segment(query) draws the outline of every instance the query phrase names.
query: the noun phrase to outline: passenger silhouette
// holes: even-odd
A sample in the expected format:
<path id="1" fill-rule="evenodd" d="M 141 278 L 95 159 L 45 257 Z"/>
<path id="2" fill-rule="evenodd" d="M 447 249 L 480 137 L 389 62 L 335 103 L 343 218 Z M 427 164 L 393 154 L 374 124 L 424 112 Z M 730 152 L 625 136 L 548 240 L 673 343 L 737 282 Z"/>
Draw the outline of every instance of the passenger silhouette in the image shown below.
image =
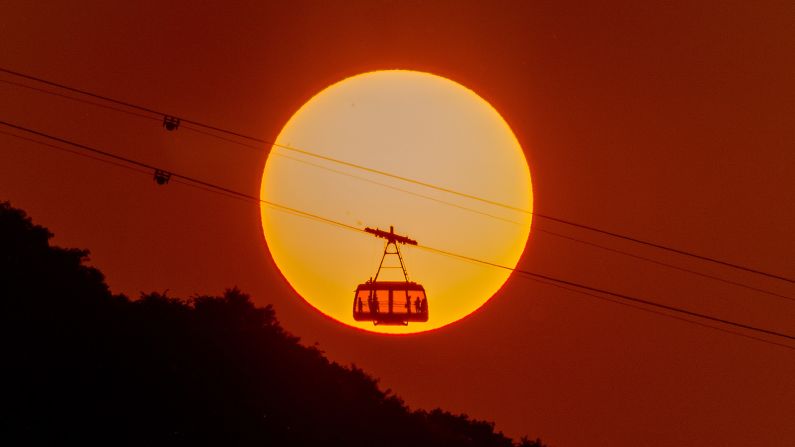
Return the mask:
<path id="1" fill-rule="evenodd" d="M 404 307 L 405 307 L 406 311 L 406 313 L 411 313 L 411 300 L 409 295 L 407 294 Z"/>
<path id="2" fill-rule="evenodd" d="M 363 309 L 363 303 L 361 297 L 358 297 L 357 303 L 358 307 L 358 312 L 361 313 L 362 313 Z"/>
<path id="3" fill-rule="evenodd" d="M 414 302 L 416 313 L 420 313 L 421 309 L 421 304 L 420 299 L 421 298 L 417 297 Z"/>

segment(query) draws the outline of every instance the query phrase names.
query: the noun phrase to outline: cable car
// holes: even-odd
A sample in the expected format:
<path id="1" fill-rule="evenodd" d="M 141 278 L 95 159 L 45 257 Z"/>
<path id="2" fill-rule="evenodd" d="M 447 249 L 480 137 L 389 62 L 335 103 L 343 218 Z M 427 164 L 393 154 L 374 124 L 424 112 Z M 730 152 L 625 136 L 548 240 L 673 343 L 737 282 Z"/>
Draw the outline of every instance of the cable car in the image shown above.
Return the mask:
<path id="1" fill-rule="evenodd" d="M 425 290 L 422 285 L 409 280 L 408 274 L 400 252 L 398 244 L 418 245 L 416 241 L 404 236 L 395 234 L 392 226 L 389 232 L 378 229 L 367 228 L 364 231 L 387 240 L 381 260 L 375 277 L 356 287 L 353 306 L 353 316 L 355 321 L 372 321 L 374 325 L 407 325 L 411 322 L 428 322 L 428 304 Z M 401 268 L 405 281 L 377 281 L 382 269 Z M 401 266 L 390 267 L 384 265 L 384 260 L 388 255 L 397 257 Z M 395 249 L 390 252 L 390 246 Z"/>
<path id="2" fill-rule="evenodd" d="M 153 178 L 155 182 L 159 185 L 164 185 L 168 183 L 171 177 L 171 173 L 163 170 L 157 169 L 156 168 Z"/>
<path id="3" fill-rule="evenodd" d="M 176 117 L 168 116 L 164 116 L 163 123 L 163 127 L 168 131 L 173 131 L 179 128 L 180 124 L 180 119 Z"/>

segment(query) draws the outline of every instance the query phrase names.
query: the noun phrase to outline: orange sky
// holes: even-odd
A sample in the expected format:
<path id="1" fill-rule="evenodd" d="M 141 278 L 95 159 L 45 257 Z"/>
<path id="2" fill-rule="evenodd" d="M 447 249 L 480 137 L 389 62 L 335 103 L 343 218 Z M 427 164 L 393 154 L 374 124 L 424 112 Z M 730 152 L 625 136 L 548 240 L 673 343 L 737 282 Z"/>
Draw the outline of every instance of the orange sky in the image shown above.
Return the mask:
<path id="1" fill-rule="evenodd" d="M 156 1 L 126 5 L 88 2 L 83 6 L 17 1 L 4 6 L 0 44 L 2 66 L 272 140 L 290 116 L 318 90 L 347 76 L 378 69 L 401 68 L 433 72 L 471 87 L 502 114 L 523 146 L 532 171 L 535 210 L 792 277 L 795 253 L 795 150 L 795 62 L 795 13 L 789 2 L 704 6 L 686 2 L 566 5 L 531 2 L 323 2 L 254 2 L 242 7 L 179 5 L 164 7 Z M 795 354 L 790 351 L 514 277 L 480 313 L 437 332 L 397 338 L 361 333 L 323 318 L 294 296 L 265 250 L 257 206 L 173 184 L 158 188 L 149 177 L 0 136 L 0 200 L 10 200 L 57 234 L 56 243 L 92 249 L 92 263 L 104 271 L 113 290 L 135 296 L 141 291 L 170 289 L 170 294 L 216 293 L 237 284 L 261 303 L 273 302 L 285 327 L 308 343 L 317 342 L 331 359 L 364 367 L 415 407 L 441 407 L 492 420 L 509 435 L 531 434 L 557 446 L 606 445 L 795 445 Z M 0 84 L 0 118 L 257 195 L 266 153 L 228 144 L 184 130 L 167 134 L 157 123 Z M 645 263 L 534 231 L 519 267 L 789 333 L 795 328 L 795 303 Z M 533 227 L 561 233 L 794 296 L 793 286 L 633 246 L 536 219 Z"/>

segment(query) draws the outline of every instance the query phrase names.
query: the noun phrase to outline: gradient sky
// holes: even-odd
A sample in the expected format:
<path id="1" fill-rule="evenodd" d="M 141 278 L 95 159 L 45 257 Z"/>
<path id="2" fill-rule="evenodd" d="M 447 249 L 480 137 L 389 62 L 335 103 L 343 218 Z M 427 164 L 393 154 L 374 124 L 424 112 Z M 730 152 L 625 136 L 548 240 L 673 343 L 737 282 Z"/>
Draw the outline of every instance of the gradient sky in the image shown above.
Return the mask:
<path id="1" fill-rule="evenodd" d="M 17 2 L 4 2 L 0 22 L 0 62 L 9 68 L 271 140 L 299 107 L 321 89 L 347 76 L 378 69 L 400 68 L 433 72 L 471 87 L 503 115 L 524 148 L 532 170 L 536 211 L 793 277 L 795 252 L 795 150 L 795 9 L 790 2 L 636 2 L 563 5 L 559 2 L 452 2 L 373 1 L 241 3 L 234 7 L 190 2 Z M 149 177 L 0 135 L 0 195 L 55 232 L 58 244 L 92 249 L 92 263 L 104 272 L 113 290 L 135 296 L 141 291 L 164 291 L 180 296 L 218 292 L 237 284 L 259 303 L 273 303 L 284 326 L 309 344 L 317 342 L 331 359 L 364 367 L 415 408 L 441 407 L 494 421 L 506 434 L 539 436 L 555 446 L 795 445 L 795 352 L 518 278 L 512 278 L 482 312 L 437 332 L 397 338 L 361 333 L 324 318 L 296 297 L 267 254 L 257 206 L 175 184 L 158 188 Z M 795 297 L 793 286 L 659 252 L 537 219 L 520 267 L 788 333 L 795 331 L 795 303 L 603 251 L 534 230 L 554 231 Z M 266 153 L 231 145 L 184 129 L 167 134 L 159 123 L 0 84 L 0 118 L 257 195 Z"/>

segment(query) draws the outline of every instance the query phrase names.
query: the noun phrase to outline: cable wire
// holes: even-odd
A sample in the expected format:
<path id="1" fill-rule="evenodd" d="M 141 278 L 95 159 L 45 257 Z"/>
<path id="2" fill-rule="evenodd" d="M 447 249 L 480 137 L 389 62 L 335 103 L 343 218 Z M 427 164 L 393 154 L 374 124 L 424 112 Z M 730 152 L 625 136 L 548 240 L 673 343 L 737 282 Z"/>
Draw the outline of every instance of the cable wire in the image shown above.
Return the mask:
<path id="1" fill-rule="evenodd" d="M 630 303 L 588 292 L 575 288 L 536 278 L 526 277 L 526 279 L 579 294 L 589 296 L 597 299 L 632 308 L 644 312 L 658 315 L 692 324 L 706 328 L 750 339 L 783 347 L 791 350 L 795 350 L 795 346 L 785 344 L 747 334 L 742 332 L 725 328 L 714 326 L 680 316 L 640 306 L 636 304 Z"/>
<path id="2" fill-rule="evenodd" d="M 387 188 L 435 202 L 492 218 L 516 225 L 527 225 L 527 223 L 523 223 L 491 214 L 485 212 L 446 201 L 390 185 L 352 174 L 330 168 L 276 152 L 274 155 L 331 172 Z"/>
<path id="3" fill-rule="evenodd" d="M 686 309 L 668 305 L 624 294 L 586 285 L 572 281 L 557 278 L 523 269 L 514 268 L 496 263 L 427 246 L 419 245 L 419 248 L 434 252 L 448 256 L 507 270 L 532 277 L 546 280 L 561 284 L 608 295 L 634 302 L 699 318 L 737 327 L 793 340 L 795 340 L 795 336 L 779 332 L 732 321 L 692 311 Z"/>
<path id="4" fill-rule="evenodd" d="M 657 265 L 666 267 L 721 282 L 738 287 L 773 296 L 795 302 L 795 298 L 753 286 L 712 275 L 660 261 L 647 257 L 621 250 L 555 232 L 538 228 L 533 230 L 559 238 L 573 241 L 579 243 L 640 260 Z"/>
<path id="5" fill-rule="evenodd" d="M 724 283 L 788 300 L 795 302 L 794 298 L 757 287 L 738 282 L 660 261 L 621 250 L 543 229 L 536 229 L 536 231 L 608 251 L 669 268 L 685 272 Z M 523 223 L 484 212 L 450 202 L 411 191 L 331 168 L 274 151 L 274 155 L 338 174 L 415 196 L 499 220 L 517 225 L 524 225 Z"/>
<path id="6" fill-rule="evenodd" d="M 601 249 L 669 268 L 685 272 L 724 283 L 788 300 L 795 302 L 794 298 L 757 287 L 738 282 L 660 261 L 621 250 L 543 229 L 536 229 L 536 231 Z M 428 196 L 352 174 L 323 166 L 283 154 L 275 151 L 274 155 L 342 175 L 429 200 L 475 213 L 517 225 L 524 225 L 523 223 L 508 219 L 443 200 Z"/>
<path id="7" fill-rule="evenodd" d="M 53 91 L 40 88 L 25 84 L 4 79 L 0 79 L 0 82 L 10 85 L 31 90 L 50 95 L 78 102 L 127 114 L 138 117 L 156 121 L 161 121 L 161 119 L 127 110 L 101 103 L 80 98 L 74 96 L 66 95 Z"/>
<path id="8" fill-rule="evenodd" d="M 145 168 L 155 172 L 159 171 L 166 172 L 172 177 L 185 180 L 192 183 L 217 190 L 236 196 L 257 201 L 273 207 L 282 209 L 297 214 L 335 225 L 358 231 L 365 232 L 363 230 L 351 225 L 339 222 L 293 208 L 272 202 L 244 193 L 237 191 L 196 178 L 181 174 L 160 169 L 154 166 L 145 163 L 72 141 L 0 120 L 0 124 L 69 145 L 113 159 L 121 161 L 133 165 Z"/>
<path id="9" fill-rule="evenodd" d="M 522 269 L 513 268 L 496 263 L 424 245 L 417 245 L 422 249 L 451 257 L 515 272 L 530 278 L 543 280 L 566 286 L 572 287 L 582 290 L 611 296 L 635 303 L 641 304 L 693 317 L 768 335 L 795 340 L 795 336 L 747 324 L 721 318 L 620 293 L 607 290 Z M 237 191 L 192 177 L 171 172 L 170 175 L 202 187 L 212 189 L 235 196 L 265 204 L 301 216 L 350 230 L 366 234 L 364 230 L 358 227 L 287 206 L 264 200 L 255 196 Z M 113 159 L 159 172 L 159 169 L 145 163 L 48 134 L 0 120 L 0 124 L 19 130 L 69 145 Z M 29 141 L 40 143 L 35 140 L 27 139 Z M 761 338 L 759 341 L 770 342 Z M 17 135 L 5 133 L 13 136 Z M 724 328 L 715 328 L 721 330 Z"/>
<path id="10" fill-rule="evenodd" d="M 524 213 L 531 214 L 552 221 L 592 231 L 644 245 L 736 269 L 795 284 L 795 279 L 707 256 L 697 254 L 692 252 L 630 236 L 626 236 L 615 232 L 540 213 L 470 194 L 465 193 L 431 183 L 394 174 L 384 171 L 357 164 L 297 148 L 279 144 L 256 137 L 182 117 L 178 115 L 164 113 L 151 108 L 97 94 L 86 90 L 79 89 L 9 69 L 1 66 L 0 71 L 8 74 L 88 96 L 164 117 L 168 116 L 178 118 L 183 122 L 218 132 L 295 152 L 392 178 L 489 204 Z"/>
<path id="11" fill-rule="evenodd" d="M 581 224 L 571 221 L 542 214 L 536 212 L 534 215 L 548 220 L 592 231 L 644 245 L 691 257 L 744 271 L 795 284 L 795 279 L 767 272 L 714 258 L 701 255 L 664 245 L 651 242 L 628 236 L 605 230 L 592 226 Z"/>

